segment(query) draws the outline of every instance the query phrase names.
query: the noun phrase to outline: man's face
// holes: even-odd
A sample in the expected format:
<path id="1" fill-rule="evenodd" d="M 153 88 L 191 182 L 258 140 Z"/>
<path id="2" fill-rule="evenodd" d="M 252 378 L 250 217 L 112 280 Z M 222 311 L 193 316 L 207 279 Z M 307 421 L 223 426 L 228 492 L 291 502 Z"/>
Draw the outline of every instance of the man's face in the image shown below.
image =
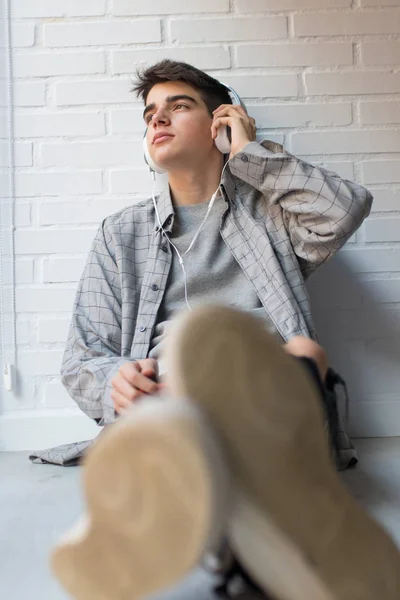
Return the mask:
<path id="1" fill-rule="evenodd" d="M 153 160 L 162 167 L 169 170 L 177 166 L 190 166 L 209 157 L 215 149 L 214 141 L 211 135 L 212 118 L 208 112 L 207 106 L 201 98 L 199 92 L 184 82 L 165 82 L 154 86 L 149 93 L 144 113 L 144 120 L 148 129 L 146 134 L 149 151 Z M 171 135 L 158 140 L 154 138 L 161 133 L 167 133 Z"/>

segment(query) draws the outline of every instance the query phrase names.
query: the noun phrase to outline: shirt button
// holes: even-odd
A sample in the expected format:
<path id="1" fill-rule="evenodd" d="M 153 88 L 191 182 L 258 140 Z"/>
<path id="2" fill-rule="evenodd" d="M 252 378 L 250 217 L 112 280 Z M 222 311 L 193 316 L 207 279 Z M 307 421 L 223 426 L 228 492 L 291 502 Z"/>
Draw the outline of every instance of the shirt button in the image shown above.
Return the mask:
<path id="1" fill-rule="evenodd" d="M 158 285 L 154 284 L 151 286 L 151 289 L 154 291 L 158 291 L 159 289 Z"/>
<path id="2" fill-rule="evenodd" d="M 141 328 L 140 326 L 140 332 L 142 332 L 142 333 L 146 331 L 146 327 L 142 326 Z"/>
<path id="3" fill-rule="evenodd" d="M 243 163 L 244 162 L 248 162 L 248 158 L 245 154 L 242 158 Z"/>
<path id="4" fill-rule="evenodd" d="M 163 252 L 167 253 L 168 251 L 167 245 L 164 244 L 161 248 Z"/>

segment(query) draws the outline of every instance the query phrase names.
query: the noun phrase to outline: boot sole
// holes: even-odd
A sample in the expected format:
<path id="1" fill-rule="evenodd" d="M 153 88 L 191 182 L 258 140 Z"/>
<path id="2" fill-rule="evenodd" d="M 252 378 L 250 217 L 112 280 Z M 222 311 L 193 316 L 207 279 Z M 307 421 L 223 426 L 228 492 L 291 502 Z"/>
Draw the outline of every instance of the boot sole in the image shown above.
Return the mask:
<path id="1" fill-rule="evenodd" d="M 309 376 L 250 315 L 225 307 L 208 307 L 199 309 L 177 320 L 166 349 L 167 381 L 173 394 L 189 397 L 201 407 L 224 447 L 237 487 L 243 494 L 236 502 L 235 514 L 231 521 L 231 543 L 239 558 L 258 584 L 278 600 L 377 600 L 397 600 L 400 596 L 400 554 L 394 543 L 378 524 L 360 507 L 343 486 L 333 465 L 325 433 L 322 403 Z"/>
<path id="2" fill-rule="evenodd" d="M 173 585 L 197 565 L 215 530 L 215 484 L 208 459 L 199 440 L 199 430 L 186 419 L 178 416 L 165 420 L 159 406 L 153 410 L 135 411 L 108 429 L 88 454 L 84 469 L 84 484 L 89 516 L 54 549 L 51 559 L 52 569 L 67 591 L 79 600 L 137 600 Z"/>

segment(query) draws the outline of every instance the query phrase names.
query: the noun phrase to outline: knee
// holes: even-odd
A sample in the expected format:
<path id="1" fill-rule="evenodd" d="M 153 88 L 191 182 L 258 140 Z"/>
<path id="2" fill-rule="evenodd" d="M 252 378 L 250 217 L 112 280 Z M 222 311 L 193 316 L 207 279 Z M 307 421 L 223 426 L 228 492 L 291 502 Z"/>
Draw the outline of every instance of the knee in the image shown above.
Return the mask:
<path id="1" fill-rule="evenodd" d="M 323 348 L 318 343 L 311 339 L 303 336 L 295 336 L 285 344 L 284 348 L 288 353 L 299 357 L 301 356 L 313 359 L 316 363 L 322 380 L 324 380 L 326 376 L 329 367 L 327 354 Z"/>

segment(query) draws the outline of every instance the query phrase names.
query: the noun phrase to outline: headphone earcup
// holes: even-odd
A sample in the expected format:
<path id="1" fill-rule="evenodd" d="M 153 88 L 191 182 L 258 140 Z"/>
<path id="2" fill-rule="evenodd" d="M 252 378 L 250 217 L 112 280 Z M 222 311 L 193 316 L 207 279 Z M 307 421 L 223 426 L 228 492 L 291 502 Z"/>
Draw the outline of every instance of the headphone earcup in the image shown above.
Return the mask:
<path id="1" fill-rule="evenodd" d="M 151 157 L 150 154 L 148 147 L 146 135 L 146 133 L 143 138 L 143 145 L 144 159 L 150 169 L 157 173 L 162 174 L 166 172 L 167 171 L 163 169 L 156 164 Z"/>
<path id="2" fill-rule="evenodd" d="M 223 124 L 218 130 L 217 136 L 214 141 L 219 151 L 223 154 L 230 154 L 231 150 L 231 145 L 230 141 L 228 137 L 227 126 Z"/>

